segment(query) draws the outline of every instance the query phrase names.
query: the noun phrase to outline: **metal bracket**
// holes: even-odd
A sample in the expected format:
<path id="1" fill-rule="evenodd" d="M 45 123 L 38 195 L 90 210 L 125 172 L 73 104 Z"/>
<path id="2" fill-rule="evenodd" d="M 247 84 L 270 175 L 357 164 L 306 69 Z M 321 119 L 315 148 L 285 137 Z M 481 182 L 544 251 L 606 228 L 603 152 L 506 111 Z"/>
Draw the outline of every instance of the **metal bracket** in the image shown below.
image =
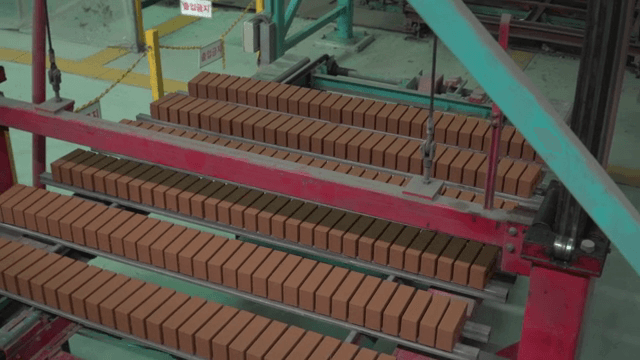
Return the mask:
<path id="1" fill-rule="evenodd" d="M 50 99 L 40 104 L 35 105 L 37 110 L 43 111 L 55 114 L 62 111 L 73 111 L 74 106 L 75 102 L 74 100 L 64 98 L 60 98 L 60 100 L 58 100 L 54 99 Z"/>

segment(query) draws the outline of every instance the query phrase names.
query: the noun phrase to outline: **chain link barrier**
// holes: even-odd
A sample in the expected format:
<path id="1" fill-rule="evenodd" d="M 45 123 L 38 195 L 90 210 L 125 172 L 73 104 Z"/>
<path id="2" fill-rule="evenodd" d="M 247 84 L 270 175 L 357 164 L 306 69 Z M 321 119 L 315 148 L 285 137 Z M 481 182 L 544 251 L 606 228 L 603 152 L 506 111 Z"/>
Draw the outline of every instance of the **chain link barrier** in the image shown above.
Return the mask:
<path id="1" fill-rule="evenodd" d="M 98 96 L 92 100 L 80 107 L 75 110 L 75 113 L 78 113 L 99 101 L 106 95 L 128 75 L 132 72 L 134 68 L 138 65 L 141 60 L 147 56 L 147 50 L 140 55 L 140 56 L 121 76 L 121 77 L 114 82 L 104 91 Z"/>
<path id="2" fill-rule="evenodd" d="M 255 4 L 256 0 L 252 0 L 245 8 L 242 13 L 220 37 L 221 42 L 222 56 L 222 65 L 223 69 L 226 69 L 226 57 L 225 42 L 225 38 L 231 31 L 244 17 L 250 10 L 253 5 Z"/>

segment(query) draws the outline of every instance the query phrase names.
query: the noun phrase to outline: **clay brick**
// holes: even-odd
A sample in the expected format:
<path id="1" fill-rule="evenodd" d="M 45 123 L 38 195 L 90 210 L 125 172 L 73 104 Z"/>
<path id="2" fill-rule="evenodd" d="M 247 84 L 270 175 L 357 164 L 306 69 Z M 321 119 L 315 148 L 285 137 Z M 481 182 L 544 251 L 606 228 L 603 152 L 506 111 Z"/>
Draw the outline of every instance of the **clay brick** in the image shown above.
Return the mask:
<path id="1" fill-rule="evenodd" d="M 283 284 L 298 265 L 302 259 L 301 257 L 294 255 L 287 255 L 275 269 L 268 278 L 267 285 L 267 297 L 272 300 L 283 302 Z"/>
<path id="2" fill-rule="evenodd" d="M 306 203 L 296 210 L 296 212 L 287 219 L 284 224 L 284 238 L 288 240 L 298 242 L 300 238 L 300 229 L 299 231 L 300 224 L 311 215 L 317 207 L 315 204 L 310 203 Z"/>
<path id="3" fill-rule="evenodd" d="M 310 138 L 311 146 L 309 150 L 312 152 L 320 154 L 324 153 L 323 149 L 325 144 L 325 138 L 328 138 L 331 132 L 339 128 L 333 124 L 324 124 L 324 126 L 318 129 Z M 329 138 L 329 142 L 331 142 L 332 138 Z M 301 138 L 305 136 L 302 134 Z M 301 145 L 303 145 L 302 142 L 301 140 Z M 301 150 L 306 150 L 305 148 Z"/>
<path id="4" fill-rule="evenodd" d="M 23 187 L 17 192 L 13 194 L 9 194 L 6 198 L 0 205 L 2 215 L 1 216 L 0 220 L 8 224 L 14 224 L 13 211 L 11 210 L 36 191 L 36 188 L 30 187 Z"/>
<path id="5" fill-rule="evenodd" d="M 63 258 L 57 254 L 48 254 L 26 269 L 17 276 L 18 294 L 27 298 L 33 299 L 33 295 L 31 291 L 31 281 L 33 280 L 42 273 L 47 271 L 49 267 L 53 265 Z M 20 247 L 19 243 L 11 242 L 2 248 L 3 254 L 0 254 L 0 258 L 4 258 L 15 251 Z"/>
<path id="6" fill-rule="evenodd" d="M 271 222 L 270 226 L 271 228 L 270 234 L 277 238 L 283 239 L 285 236 L 285 222 L 299 209 L 304 205 L 304 202 L 297 200 L 291 200 L 284 206 L 273 215 L 270 220 Z"/>
<path id="7" fill-rule="evenodd" d="M 522 150 L 522 159 L 525 160 L 533 161 L 534 160 L 536 156 L 535 151 L 528 141 L 525 140 Z"/>
<path id="8" fill-rule="evenodd" d="M 86 282 L 71 294 L 70 300 L 73 314 L 80 317 L 88 318 L 88 311 L 91 306 L 87 307 L 85 305 L 85 301 L 88 301 L 93 294 L 101 289 L 103 285 L 107 284 L 116 277 L 116 274 L 108 271 L 101 271 Z M 122 281 L 124 277 L 120 276 L 117 281 Z M 62 299 L 59 299 L 61 304 L 62 306 Z M 117 283 L 111 283 L 111 285 L 118 284 Z M 94 317 L 99 314 L 94 313 Z M 103 294 L 103 291 L 99 292 Z"/>
<path id="9" fill-rule="evenodd" d="M 240 189 L 235 185 L 230 184 L 226 184 L 219 189 L 208 197 L 204 202 L 204 217 L 209 220 L 214 221 L 218 221 L 218 206 L 222 201 L 231 196 L 235 192 L 239 190 L 238 196 L 240 197 L 247 193 L 249 190 L 245 188 Z"/>
<path id="10" fill-rule="evenodd" d="M 161 228 L 162 235 L 158 237 L 156 241 L 148 245 L 148 241 L 146 237 L 137 242 L 138 258 L 142 261 L 147 261 L 147 245 L 149 250 L 151 264 L 160 267 L 165 267 L 165 260 L 164 255 L 165 249 L 177 239 L 186 229 L 186 227 L 175 225 L 164 231 L 165 227 Z M 154 232 L 153 236 L 157 236 L 157 232 Z"/>
<path id="11" fill-rule="evenodd" d="M 331 316 L 341 320 L 346 321 L 348 317 L 348 305 L 350 300 L 354 295 L 366 276 L 364 274 L 356 272 L 350 272 L 346 277 L 338 289 L 336 290 L 331 299 Z"/>
<path id="12" fill-rule="evenodd" d="M 211 318 L 195 335 L 195 354 L 204 358 L 212 358 L 212 341 L 222 330 L 225 326 L 231 322 L 234 317 L 238 314 L 238 310 L 230 307 L 225 306 Z"/>
<path id="13" fill-rule="evenodd" d="M 0 261 L 0 274 L 4 273 L 7 269 L 16 264 L 21 260 L 29 255 L 35 249 L 30 246 L 21 246 L 11 252 L 7 251 L 7 256 L 4 256 Z M 0 276 L 0 288 L 6 289 L 6 285 L 2 276 Z M 42 297 L 42 301 L 44 304 L 44 297 Z"/>
<path id="14" fill-rule="evenodd" d="M 173 105 L 169 110 L 169 117 L 168 121 L 176 124 L 180 123 L 180 111 L 191 104 L 197 99 L 192 97 L 188 97 Z"/>
<path id="15" fill-rule="evenodd" d="M 124 256 L 124 250 L 123 239 L 132 232 L 145 221 L 148 217 L 138 214 L 134 214 L 122 211 L 123 212 L 116 216 L 108 223 L 97 232 L 98 248 L 119 255 Z"/>
<path id="16" fill-rule="evenodd" d="M 34 203 L 24 211 L 24 226 L 28 229 L 33 231 L 37 231 L 36 213 L 37 213 L 47 208 L 51 204 L 60 198 L 60 194 L 49 192 L 47 194 Z"/>
<path id="17" fill-rule="evenodd" d="M 224 360 L 229 360 L 229 346 L 239 333 L 243 331 L 253 319 L 255 315 L 245 311 L 240 311 L 213 339 L 212 342 L 212 350 L 213 358 Z"/>
<path id="18" fill-rule="evenodd" d="M 426 138 L 426 123 L 429 117 L 429 111 L 422 109 L 418 113 L 411 121 L 410 128 L 410 136 L 417 138 Z M 434 124 L 438 122 L 439 118 L 443 115 L 439 111 L 434 114 Z"/>
<path id="19" fill-rule="evenodd" d="M 219 130 L 219 122 L 221 117 L 233 110 L 236 109 L 236 106 L 220 102 L 209 100 L 208 102 L 209 106 L 203 109 L 197 109 L 201 111 L 198 116 L 191 116 L 189 120 L 190 126 L 198 128 L 205 130 L 209 130 L 213 131 L 214 128 L 212 126 Z"/>
<path id="20" fill-rule="evenodd" d="M 307 116 L 311 117 L 312 118 L 319 119 L 321 114 L 321 106 L 323 102 L 327 100 L 330 96 L 331 94 L 324 92 L 322 92 L 317 96 L 313 98 L 314 99 L 309 102 L 309 112 Z"/>
<path id="21" fill-rule="evenodd" d="M 203 306 L 181 326 L 178 328 L 178 339 L 179 349 L 189 354 L 196 354 L 196 348 L 195 335 L 224 307 L 219 304 L 211 302 L 208 302 Z"/>
<path id="22" fill-rule="evenodd" d="M 47 252 L 39 249 L 35 249 L 26 256 L 5 270 L 2 274 L 2 279 L 0 279 L 0 284 L 2 289 L 6 290 L 11 293 L 15 294 L 19 294 L 19 290 L 18 286 L 17 277 L 19 274 L 38 262 L 41 259 L 47 255 Z M 7 250 L 3 250 L 3 254 L 4 252 Z"/>
<path id="23" fill-rule="evenodd" d="M 260 316 L 255 316 L 251 321 L 238 335 L 228 347 L 229 357 L 230 360 L 244 360 L 247 351 L 266 330 L 272 321 Z"/>
<path id="24" fill-rule="evenodd" d="M 314 268 L 311 273 L 302 284 L 299 288 L 298 299 L 299 307 L 306 310 L 314 311 L 315 307 L 315 295 L 317 290 L 329 274 L 333 266 L 319 262 Z"/>
<path id="25" fill-rule="evenodd" d="M 403 230 L 398 236 L 394 243 L 389 247 L 388 264 L 390 266 L 402 270 L 404 267 L 404 263 L 405 253 L 413 241 L 420 233 L 420 229 L 414 227 L 407 226 Z"/>
<path id="26" fill-rule="evenodd" d="M 334 267 L 315 293 L 315 312 L 327 316 L 331 316 L 331 306 L 332 304 L 331 299 L 347 276 L 349 272 L 347 269 L 339 267 Z"/>
<path id="27" fill-rule="evenodd" d="M 342 108 L 341 115 L 341 121 L 343 124 L 352 125 L 354 124 L 354 119 L 355 115 L 354 113 L 361 105 L 364 101 L 364 99 L 358 98 L 353 98 Z"/>
<path id="28" fill-rule="evenodd" d="M 484 289 L 488 280 L 493 274 L 494 270 L 500 250 L 498 247 L 488 245 L 484 246 L 471 266 L 469 274 L 469 286 L 479 289 Z"/>
<path id="29" fill-rule="evenodd" d="M 99 305 L 103 302 L 110 296 L 115 293 L 130 280 L 128 277 L 118 274 L 105 283 L 88 297 L 84 301 L 86 312 L 86 317 L 91 321 L 98 323 L 102 323 Z M 108 320 L 104 326 L 108 324 L 110 320 Z"/>
<path id="30" fill-rule="evenodd" d="M 420 322 L 419 331 L 418 342 L 431 347 L 435 347 L 436 343 L 436 335 L 437 329 L 450 303 L 450 297 L 441 295 L 434 294 L 430 304 L 424 316 Z"/>
<path id="31" fill-rule="evenodd" d="M 460 196 L 461 192 L 459 189 L 451 188 L 447 188 L 445 192 L 442 194 L 444 197 L 457 198 Z"/>
<path id="32" fill-rule="evenodd" d="M 481 243 L 469 241 L 456 260 L 453 267 L 453 274 L 452 281 L 459 284 L 463 285 L 467 285 L 469 280 L 469 276 L 470 268 L 474 261 L 477 257 L 483 247 Z"/>
<path id="33" fill-rule="evenodd" d="M 504 184 L 505 177 L 510 170 L 514 163 L 511 159 L 501 158 L 497 167 L 496 178 L 495 190 L 499 192 L 503 192 Z"/>
<path id="34" fill-rule="evenodd" d="M 437 234 L 432 240 L 429 245 L 421 256 L 420 267 L 420 273 L 426 276 L 432 277 L 436 276 L 437 259 L 442 253 L 448 245 L 451 238 L 450 236 L 443 234 Z"/>
<path id="35" fill-rule="evenodd" d="M 347 256 L 352 257 L 356 257 L 358 253 L 358 243 L 360 236 L 366 232 L 373 223 L 374 223 L 375 219 L 367 216 L 361 216 L 355 224 L 350 228 L 348 232 L 342 236 L 342 253 Z"/>
<path id="36" fill-rule="evenodd" d="M 396 291 L 383 312 L 382 329 L 383 332 L 397 337 L 400 331 L 401 319 L 407 309 L 414 294 L 415 288 L 403 285 L 399 285 Z"/>
<path id="37" fill-rule="evenodd" d="M 132 279 L 123 284 L 119 289 L 115 291 L 99 304 L 99 311 L 101 324 L 112 328 L 116 328 L 116 314 L 115 309 L 132 296 L 146 284 L 138 279 Z"/>
<path id="38" fill-rule="evenodd" d="M 61 166 L 66 163 L 81 155 L 85 154 L 85 151 L 81 149 L 76 149 L 71 152 L 60 158 L 51 163 L 52 176 L 55 182 L 62 182 Z"/>
<path id="39" fill-rule="evenodd" d="M 245 357 L 246 360 L 260 360 L 265 359 L 265 355 L 270 351 L 281 338 L 287 338 L 287 325 L 276 321 L 272 321 L 262 334 L 258 337 L 250 347 L 246 350 Z"/>
<path id="40" fill-rule="evenodd" d="M 459 134 L 462 128 L 465 123 L 466 117 L 462 115 L 456 115 L 449 125 L 446 130 L 445 143 L 449 145 L 458 145 L 458 140 Z"/>
<path id="41" fill-rule="evenodd" d="M 243 247 L 255 248 L 255 245 L 248 243 L 244 244 L 240 241 L 234 239 L 230 239 L 206 262 L 207 270 L 207 279 L 212 282 L 222 285 L 223 279 L 222 267 L 233 255 L 237 251 Z M 246 251 L 246 248 L 241 251 Z"/>
<path id="42" fill-rule="evenodd" d="M 228 88 L 232 85 L 241 80 L 243 78 L 241 78 L 237 76 L 229 76 L 229 77 L 216 86 L 216 98 L 219 100 L 224 101 L 228 101 Z"/>
<path id="43" fill-rule="evenodd" d="M 362 163 L 368 164 L 372 164 L 372 150 L 378 143 L 382 142 L 387 145 L 383 148 L 385 149 L 389 146 L 393 138 L 392 136 L 388 136 L 376 133 L 375 133 L 370 136 L 363 142 L 359 148 L 358 154 L 358 158 L 354 160 L 352 159 L 348 149 L 348 156 L 349 160 L 358 161 Z M 351 146 L 351 144 L 348 145 Z"/>
<path id="44" fill-rule="evenodd" d="M 448 148 L 439 159 L 436 164 L 436 170 L 435 177 L 439 179 L 446 180 L 449 178 L 449 174 L 451 165 L 460 152 L 458 149 L 452 148 Z"/>
<path id="45" fill-rule="evenodd" d="M 188 229 L 183 232 L 170 244 L 164 249 L 164 267 L 168 270 L 179 272 L 179 260 L 178 256 L 181 251 L 187 246 L 198 236 L 200 232 L 194 229 Z"/>
<path id="46" fill-rule="evenodd" d="M 360 127 L 364 127 L 365 123 L 365 113 L 376 104 L 376 102 L 368 99 L 363 101 L 354 109 L 353 114 L 352 123 L 348 123 Z M 379 107 L 376 112 L 374 108 L 376 114 L 380 109 Z M 374 116 L 374 123 L 375 121 L 375 113 Z"/>
<path id="47" fill-rule="evenodd" d="M 208 85 L 214 80 L 220 76 L 220 74 L 210 73 L 209 73 L 201 79 L 197 84 L 196 86 L 197 92 L 199 98 L 211 98 L 208 93 Z M 192 95 L 191 94 L 191 90 L 189 95 L 194 96 Z"/>
<path id="48" fill-rule="evenodd" d="M 258 90 L 256 98 L 257 102 L 253 105 L 250 100 L 248 105 L 252 106 L 256 106 L 260 108 L 267 109 L 268 107 L 268 95 L 273 92 L 275 92 L 277 88 L 281 86 L 281 84 L 273 82 L 269 82 L 268 84 L 259 91 Z"/>
<path id="49" fill-rule="evenodd" d="M 263 194 L 250 206 L 252 207 L 245 210 L 243 216 L 244 228 L 250 231 L 257 231 L 258 227 L 258 214 L 263 210 L 267 208 L 276 198 L 276 196 L 271 194 Z"/>
<path id="50" fill-rule="evenodd" d="M 462 173 L 462 184 L 470 186 L 476 186 L 476 175 L 481 165 L 486 161 L 487 157 L 485 154 L 478 153 L 474 153 L 472 157 L 469 160 L 464 166 Z"/>
<path id="51" fill-rule="evenodd" d="M 471 137 L 471 148 L 478 151 L 482 151 L 486 147 L 485 143 L 485 139 L 487 134 L 491 135 L 490 125 L 488 121 L 484 120 L 480 120 L 474 131 L 472 132 Z"/>
<path id="52" fill-rule="evenodd" d="M 328 245 L 328 232 L 347 214 L 343 211 L 339 210 L 332 210 L 327 216 L 323 218 L 313 230 L 313 245 L 318 248 L 323 249 L 327 249 Z M 301 239 L 303 243 L 312 239 Z"/>
<path id="53" fill-rule="evenodd" d="M 383 102 L 375 102 L 372 106 L 368 108 L 364 114 L 364 120 L 363 127 L 370 129 L 376 129 L 376 121 L 383 108 L 388 105 L 394 106 L 391 104 L 386 104 Z M 381 119 L 386 118 L 385 114 L 380 115 Z"/>
<path id="54" fill-rule="evenodd" d="M 323 336 L 317 333 L 311 332 L 307 332 L 302 338 L 299 342 L 291 351 L 285 360 L 306 360 L 313 352 L 323 339 Z"/>
<path id="55" fill-rule="evenodd" d="M 502 190 L 502 192 L 513 195 L 516 195 L 518 192 L 518 186 L 519 180 L 527 168 L 527 164 L 523 162 L 514 162 L 513 166 L 509 170 L 504 177 L 504 184 Z"/>
<path id="56" fill-rule="evenodd" d="M 162 338 L 159 343 L 176 349 L 179 347 L 178 334 L 178 329 L 187 322 L 190 317 L 192 316 L 206 304 L 206 300 L 197 297 L 193 297 L 188 300 L 163 322 L 161 328 Z"/>
<path id="57" fill-rule="evenodd" d="M 163 339 L 162 326 L 164 322 L 189 300 L 189 296 L 181 293 L 175 293 L 155 311 L 145 319 L 145 323 L 147 332 L 147 339 L 153 342 L 161 344 Z"/>
<path id="58" fill-rule="evenodd" d="M 326 170 L 333 171 L 337 169 L 339 165 L 337 162 L 332 161 L 328 161 L 321 167 Z"/>
<path id="59" fill-rule="evenodd" d="M 365 310 L 370 301 L 382 282 L 381 279 L 371 276 L 366 276 L 362 283 L 349 302 L 348 311 L 348 322 L 361 326 L 365 326 Z"/>
<path id="60" fill-rule="evenodd" d="M 198 84 L 206 78 L 211 73 L 203 71 L 198 74 L 198 75 L 188 82 L 188 89 L 189 95 L 194 97 L 198 97 Z"/>
<path id="61" fill-rule="evenodd" d="M 298 306 L 299 301 L 298 297 L 299 289 L 303 283 L 308 277 L 318 263 L 316 261 L 308 259 L 302 259 L 297 265 L 290 275 L 282 285 L 283 291 L 283 303 L 294 306 Z"/>
<path id="62" fill-rule="evenodd" d="M 291 114 L 298 115 L 300 115 L 299 104 L 303 97 L 308 94 L 311 90 L 312 89 L 304 88 L 299 88 L 298 90 L 289 97 L 287 107 L 288 107 L 287 112 Z"/>
<path id="63" fill-rule="evenodd" d="M 221 182 L 213 181 L 215 182 L 211 182 L 187 200 L 187 196 L 182 197 L 185 202 L 188 201 L 190 205 L 190 215 L 201 218 L 204 218 L 205 214 L 204 204 L 205 200 L 222 188 L 225 184 Z"/>
<path id="64" fill-rule="evenodd" d="M 404 339 L 415 342 L 417 339 L 419 331 L 419 324 L 432 300 L 432 294 L 426 291 L 421 290 L 417 290 L 402 317 L 400 323 L 400 329 L 399 336 Z"/>
<path id="65" fill-rule="evenodd" d="M 331 359 L 341 345 L 342 343 L 338 340 L 334 338 L 328 336 L 323 338 L 323 339 L 315 350 L 307 360 L 326 360 Z"/>
<path id="66" fill-rule="evenodd" d="M 241 246 L 238 249 L 226 262 L 222 267 L 222 283 L 227 286 L 234 288 L 238 288 L 238 275 L 237 273 L 239 269 L 253 254 L 258 248 L 256 245 L 250 243 L 246 243 Z"/>
<path id="67" fill-rule="evenodd" d="M 480 120 L 472 117 L 468 117 L 461 128 L 458 135 L 458 141 L 457 145 L 463 148 L 471 148 L 471 140 L 472 134 L 478 125 L 480 121 L 484 121 L 485 120 Z"/>
<path id="68" fill-rule="evenodd" d="M 113 309 L 113 317 L 115 322 L 113 327 L 126 333 L 131 333 L 130 320 L 130 314 L 149 298 L 157 292 L 161 288 L 156 285 L 147 283 L 143 283 L 138 289 L 129 296 L 128 296 Z M 136 285 L 137 281 L 135 282 L 130 282 L 121 288 L 121 292 L 128 284 Z"/>
<path id="69" fill-rule="evenodd" d="M 516 195 L 518 196 L 527 198 L 532 196 L 535 189 L 542 175 L 541 167 L 537 165 L 529 164 L 518 180 L 517 191 Z"/>
<path id="70" fill-rule="evenodd" d="M 85 214 L 78 218 L 78 220 L 72 223 L 70 228 L 72 237 L 68 240 L 81 245 L 86 245 L 86 236 L 85 238 L 86 228 L 95 220 L 104 217 L 105 213 L 108 217 L 113 215 L 113 211 L 107 213 L 106 212 L 111 209 L 107 207 L 99 204 L 97 204 L 90 210 L 85 213 Z M 112 210 L 117 210 L 112 208 L 111 208 Z M 98 245 L 95 242 L 94 245 Z M 95 238 L 90 239 L 94 240 Z M 67 231 L 65 230 L 63 233 Z"/>
<path id="71" fill-rule="evenodd" d="M 251 79 L 239 87 L 237 91 L 237 98 L 236 102 L 240 104 L 248 104 L 249 90 L 258 85 L 263 84 L 260 86 L 266 86 L 267 82 L 260 81 L 260 80 Z M 254 96 L 255 92 L 251 95 Z"/>
<path id="72" fill-rule="evenodd" d="M 332 210 L 329 208 L 320 206 L 315 210 L 300 224 L 299 229 L 299 242 L 308 245 L 313 245 L 314 234 L 316 226 L 323 221 Z"/>
<path id="73" fill-rule="evenodd" d="M 383 281 L 374 293 L 370 300 L 367 304 L 365 310 L 365 326 L 370 329 L 380 331 L 382 327 L 382 315 L 385 309 L 391 300 L 399 285 L 390 281 Z"/>
<path id="74" fill-rule="evenodd" d="M 25 211 L 30 207 L 36 203 L 48 194 L 50 194 L 49 192 L 43 189 L 37 189 L 17 204 L 11 209 L 13 225 L 21 227 L 26 227 Z"/>
<path id="75" fill-rule="evenodd" d="M 342 253 L 343 249 L 342 242 L 343 237 L 349 230 L 359 219 L 360 215 L 353 213 L 347 213 L 328 233 L 328 250 L 338 253 Z"/>
<path id="76" fill-rule="evenodd" d="M 453 238 L 449 243 L 442 253 L 438 259 L 436 277 L 441 280 L 448 281 L 452 281 L 453 275 L 453 265 L 456 260 L 466 245 L 467 244 L 467 240 L 459 238 Z"/>
<path id="77" fill-rule="evenodd" d="M 502 130 L 501 134 L 500 149 L 500 156 L 503 157 L 508 155 L 510 151 L 510 147 L 511 141 L 515 134 L 516 130 L 514 127 L 510 126 L 505 126 Z"/>
<path id="78" fill-rule="evenodd" d="M 389 119 L 393 114 L 394 118 L 394 123 L 396 131 L 388 131 L 388 132 L 397 133 L 397 122 L 402 114 L 406 111 L 407 108 L 408 107 L 394 104 L 385 104 L 380 111 L 376 114 L 375 119 L 375 130 L 383 131 L 387 132 L 387 125 Z"/>
<path id="79" fill-rule="evenodd" d="M 298 97 L 295 95 L 290 100 L 289 107 L 291 113 L 307 117 L 311 116 L 310 115 L 310 104 L 314 99 L 322 94 L 319 90 L 310 89 L 312 90 L 307 90 L 297 103 L 297 112 L 292 112 L 291 100 Z"/>
<path id="80" fill-rule="evenodd" d="M 462 183 L 464 170 L 465 167 L 472 157 L 474 153 L 470 151 L 466 151 L 462 150 L 451 164 L 449 171 L 449 176 L 448 180 L 452 182 L 458 183 Z"/>
<path id="81" fill-rule="evenodd" d="M 81 200 L 64 195 L 59 197 L 41 210 L 35 214 L 36 225 L 36 229 L 31 229 L 46 235 L 52 234 L 49 229 L 48 221 L 49 217 L 55 214 L 60 214 L 56 217 L 61 217 L 60 210 L 69 211 L 69 203 L 75 204 L 74 206 L 80 203 Z M 55 230 L 56 232 L 59 230 Z"/>
<path id="82" fill-rule="evenodd" d="M 330 113 L 330 117 L 328 120 L 334 123 L 342 123 L 342 113 L 346 106 L 354 99 L 348 96 L 342 96 L 331 106 Z"/>
<path id="83" fill-rule="evenodd" d="M 456 300 L 452 300 L 437 329 L 436 346 L 439 349 L 451 352 L 457 340 L 460 331 L 463 325 L 467 308 L 467 303 L 464 301 Z"/>
<path id="84" fill-rule="evenodd" d="M 368 144 L 365 142 L 360 150 L 360 162 L 373 164 L 373 165 L 381 167 L 384 166 L 385 154 L 387 150 L 398 138 L 394 136 L 390 136 L 384 135 L 380 141 L 376 143 L 376 145 L 371 148 L 370 153 L 369 152 Z M 366 156 L 370 154 L 370 157 Z"/>
<path id="85" fill-rule="evenodd" d="M 101 193 L 107 193 L 107 186 L 105 182 L 106 177 L 110 175 L 113 171 L 119 171 L 125 166 L 131 166 L 132 162 L 124 159 L 117 159 L 117 160 L 108 165 L 102 169 L 96 172 L 92 175 L 93 191 Z"/>
<path id="86" fill-rule="evenodd" d="M 373 245 L 373 261 L 379 264 L 383 265 L 387 265 L 389 260 L 389 247 L 393 244 L 400 234 L 400 233 L 404 231 L 405 226 L 401 224 L 397 223 L 391 223 L 382 233 L 379 237 L 377 241 Z"/>
<path id="87" fill-rule="evenodd" d="M 290 326 L 284 333 L 282 337 L 278 340 L 264 357 L 265 360 L 272 360 L 285 359 L 288 355 L 293 349 L 296 345 L 303 337 L 305 333 L 305 330 L 298 328 L 294 326 Z"/>
<path id="88" fill-rule="evenodd" d="M 484 136 L 483 147 L 482 151 L 486 153 L 489 153 L 491 146 L 493 135 L 493 128 L 490 128 Z"/>
<path id="89" fill-rule="evenodd" d="M 358 258 L 367 261 L 373 261 L 374 252 L 373 247 L 374 242 L 378 239 L 387 228 L 391 224 L 387 221 L 380 219 L 376 219 L 373 223 L 363 235 L 358 240 Z"/>
<path id="90" fill-rule="evenodd" d="M 288 111 L 288 104 L 289 100 L 295 93 L 301 89 L 300 87 L 292 85 L 288 85 L 287 89 L 282 92 L 278 97 L 277 106 L 277 110 L 281 112 L 287 113 Z"/>
<path id="91" fill-rule="evenodd" d="M 522 157 L 523 147 L 525 140 L 523 136 L 520 132 L 516 130 L 510 142 L 508 155 L 509 157 L 518 159 Z"/>
<path id="92" fill-rule="evenodd" d="M 168 288 L 161 288 L 152 295 L 132 312 L 130 314 L 130 319 L 131 333 L 136 336 L 143 338 L 148 338 L 147 325 L 146 320 L 158 309 L 177 293 L 173 290 Z"/>
<path id="93" fill-rule="evenodd" d="M 193 104 L 198 105 L 188 111 L 188 121 L 185 125 L 195 128 L 209 130 L 209 115 L 214 112 L 220 109 L 226 105 L 225 103 L 217 102 L 209 100 L 203 99 L 199 99 L 203 102 L 199 103 L 195 100 Z M 183 121 L 181 118 L 181 124 Z"/>
<path id="94" fill-rule="evenodd" d="M 92 205 L 85 202 L 78 198 L 72 198 L 62 206 L 58 209 L 57 209 L 45 219 L 42 219 L 40 214 L 44 215 L 45 210 L 37 215 L 37 219 L 39 231 L 43 233 L 47 231 L 49 235 L 60 238 L 61 234 L 60 221 L 79 207 L 79 206 L 84 205 L 83 209 L 88 211 L 87 206 Z M 46 221 L 46 225 L 42 226 L 44 231 L 40 231 L 41 223 L 40 219 Z M 77 212 L 73 215 L 77 217 Z"/>

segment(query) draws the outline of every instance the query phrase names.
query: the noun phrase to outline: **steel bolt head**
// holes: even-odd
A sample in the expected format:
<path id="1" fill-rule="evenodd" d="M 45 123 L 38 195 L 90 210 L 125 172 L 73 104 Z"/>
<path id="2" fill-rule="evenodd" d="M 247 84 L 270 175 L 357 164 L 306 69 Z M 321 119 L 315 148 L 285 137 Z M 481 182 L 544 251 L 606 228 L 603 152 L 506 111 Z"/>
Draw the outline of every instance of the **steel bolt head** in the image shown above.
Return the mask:
<path id="1" fill-rule="evenodd" d="M 513 253 L 515 250 L 515 246 L 512 244 L 508 244 L 506 245 L 506 249 L 509 253 Z"/>
<path id="2" fill-rule="evenodd" d="M 580 249 L 586 253 L 593 253 L 595 250 L 595 243 L 593 240 L 587 239 L 583 239 L 580 245 Z"/>
<path id="3" fill-rule="evenodd" d="M 508 230 L 508 234 L 512 236 L 516 236 L 518 234 L 518 230 L 514 227 L 510 227 Z"/>

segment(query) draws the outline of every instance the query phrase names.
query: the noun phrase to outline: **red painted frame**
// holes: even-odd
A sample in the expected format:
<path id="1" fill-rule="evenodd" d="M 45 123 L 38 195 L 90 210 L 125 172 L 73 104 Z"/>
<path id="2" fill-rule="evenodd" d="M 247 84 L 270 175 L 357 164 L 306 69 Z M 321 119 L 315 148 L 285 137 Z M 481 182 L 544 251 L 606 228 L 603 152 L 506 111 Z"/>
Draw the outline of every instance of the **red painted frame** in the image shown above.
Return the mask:
<path id="1" fill-rule="evenodd" d="M 150 136 L 148 132 L 125 125 L 106 121 L 64 111 L 54 114 L 37 111 L 35 105 L 0 97 L 0 124 L 25 131 L 94 148 L 220 179 L 243 184 L 261 189 L 398 222 L 504 247 L 508 244 L 515 246 L 514 252 L 504 251 L 501 269 L 528 276 L 530 264 L 519 257 L 526 225 L 490 219 L 436 202 L 399 194 L 393 194 L 372 188 L 342 183 L 309 174 L 309 167 L 285 168 L 257 161 L 255 156 L 231 149 L 188 141 L 163 134 L 154 134 Z M 509 235 L 510 228 L 517 230 L 517 235 Z"/>

